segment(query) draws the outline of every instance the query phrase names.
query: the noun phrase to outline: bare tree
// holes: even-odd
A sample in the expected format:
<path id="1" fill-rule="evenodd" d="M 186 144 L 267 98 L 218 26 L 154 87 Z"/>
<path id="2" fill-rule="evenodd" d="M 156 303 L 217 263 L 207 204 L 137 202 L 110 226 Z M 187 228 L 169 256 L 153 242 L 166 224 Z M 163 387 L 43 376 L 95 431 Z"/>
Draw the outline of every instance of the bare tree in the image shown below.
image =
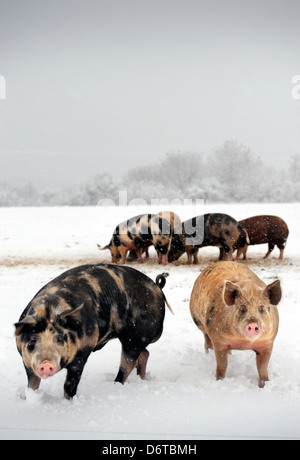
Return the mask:
<path id="1" fill-rule="evenodd" d="M 289 171 L 292 183 L 295 184 L 296 184 L 300 183 L 300 154 L 292 155 L 289 167 Z"/>
<path id="2" fill-rule="evenodd" d="M 232 140 L 226 142 L 213 153 L 211 160 L 211 166 L 210 171 L 219 181 L 223 185 L 226 201 L 234 200 L 235 201 L 254 201 L 259 198 L 259 195 L 262 188 L 263 180 L 262 181 L 263 169 L 261 159 L 253 154 L 250 149 L 237 141 Z"/>

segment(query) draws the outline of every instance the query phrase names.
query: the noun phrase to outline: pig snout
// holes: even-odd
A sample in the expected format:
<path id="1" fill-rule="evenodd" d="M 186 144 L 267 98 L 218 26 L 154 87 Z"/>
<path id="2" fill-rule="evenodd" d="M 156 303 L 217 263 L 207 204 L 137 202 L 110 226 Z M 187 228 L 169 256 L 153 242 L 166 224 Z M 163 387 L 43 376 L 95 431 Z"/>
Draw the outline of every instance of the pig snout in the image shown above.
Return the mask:
<path id="1" fill-rule="evenodd" d="M 261 330 L 261 329 L 258 324 L 253 322 L 254 323 L 249 323 L 245 328 L 246 335 L 249 336 L 255 336 L 260 334 Z"/>
<path id="2" fill-rule="evenodd" d="M 42 378 L 46 378 L 54 375 L 57 371 L 57 370 L 53 363 L 49 361 L 45 361 L 38 366 L 37 371 L 38 375 Z"/>

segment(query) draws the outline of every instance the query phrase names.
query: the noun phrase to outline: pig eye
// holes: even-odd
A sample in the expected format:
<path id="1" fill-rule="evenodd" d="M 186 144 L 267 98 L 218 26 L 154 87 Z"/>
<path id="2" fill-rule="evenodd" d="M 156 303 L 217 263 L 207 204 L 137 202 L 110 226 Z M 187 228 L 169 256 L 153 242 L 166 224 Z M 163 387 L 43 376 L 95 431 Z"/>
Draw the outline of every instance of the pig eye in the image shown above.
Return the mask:
<path id="1" fill-rule="evenodd" d="M 242 313 L 242 314 L 247 312 L 247 307 L 245 305 L 241 305 L 239 308 L 240 313 Z"/>
<path id="2" fill-rule="evenodd" d="M 259 312 L 261 313 L 265 313 L 266 311 L 264 306 L 262 305 L 260 305 L 259 308 Z"/>
<path id="3" fill-rule="evenodd" d="M 27 346 L 28 351 L 33 351 L 35 347 L 35 345 L 37 341 L 36 337 L 31 337 L 31 338 L 28 343 Z"/>
<path id="4" fill-rule="evenodd" d="M 56 342 L 61 345 L 64 343 L 64 339 L 63 335 L 58 335 L 56 338 Z"/>

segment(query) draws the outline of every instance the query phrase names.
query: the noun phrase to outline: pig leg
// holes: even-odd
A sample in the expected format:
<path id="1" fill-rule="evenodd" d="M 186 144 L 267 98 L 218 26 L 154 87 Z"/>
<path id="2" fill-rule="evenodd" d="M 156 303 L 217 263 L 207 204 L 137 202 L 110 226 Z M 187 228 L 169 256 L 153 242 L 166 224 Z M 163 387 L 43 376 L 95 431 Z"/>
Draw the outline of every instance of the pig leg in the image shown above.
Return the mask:
<path id="1" fill-rule="evenodd" d="M 123 384 L 133 369 L 138 365 L 141 373 L 141 378 L 145 377 L 146 364 L 150 353 L 146 350 L 146 346 L 150 343 L 155 342 L 161 336 L 161 331 L 151 342 L 151 338 L 149 336 L 149 341 L 142 341 L 136 332 L 136 330 L 132 330 L 128 329 L 130 330 L 125 331 L 119 339 L 121 341 L 122 347 L 121 360 L 119 370 L 115 382 L 119 382 Z"/>
<path id="2" fill-rule="evenodd" d="M 188 264 L 191 265 L 192 263 L 197 264 L 198 264 L 198 254 L 199 248 L 190 246 L 190 248 L 186 250 L 188 259 Z"/>
<path id="3" fill-rule="evenodd" d="M 283 260 L 284 245 L 280 244 L 278 244 L 277 247 L 279 248 L 280 252 L 279 260 Z"/>
<path id="4" fill-rule="evenodd" d="M 148 350 L 145 348 L 140 354 L 138 358 L 137 370 L 137 374 L 143 379 L 145 378 L 146 368 L 147 362 L 150 354 Z M 153 343 L 157 341 L 161 336 L 161 333 L 159 333 L 152 341 L 151 343 Z"/>
<path id="5" fill-rule="evenodd" d="M 134 332 L 127 330 L 123 334 L 119 339 L 122 345 L 121 359 L 118 373 L 116 377 L 115 382 L 119 382 L 123 384 L 131 372 L 138 364 L 138 359 L 140 355 L 145 349 L 148 343 L 142 343 L 140 339 L 135 336 Z"/>
<path id="6" fill-rule="evenodd" d="M 199 249 L 197 248 L 195 248 L 195 250 L 193 254 L 194 261 L 193 262 L 194 264 L 198 264 L 198 253 Z"/>
<path id="7" fill-rule="evenodd" d="M 129 261 L 133 261 L 138 259 L 137 258 L 136 250 L 130 250 L 129 253 L 127 260 Z"/>
<path id="8" fill-rule="evenodd" d="M 167 265 L 168 263 L 168 253 L 164 251 L 165 248 L 160 247 L 160 249 L 156 248 L 157 253 L 158 257 L 158 263 L 160 264 Z"/>
<path id="9" fill-rule="evenodd" d="M 137 373 L 141 378 L 142 379 L 146 378 L 145 377 L 146 369 L 147 362 L 150 354 L 148 350 L 146 349 L 143 351 L 142 351 L 138 358 Z"/>
<path id="10" fill-rule="evenodd" d="M 268 258 L 271 253 L 273 250 L 275 245 L 271 243 L 269 243 L 268 246 L 268 251 L 264 257 L 264 259 Z"/>
<path id="11" fill-rule="evenodd" d="M 229 247 L 227 246 L 223 247 L 220 247 L 220 251 L 219 258 L 220 261 L 226 261 L 231 260 L 229 259 L 227 253 L 228 255 Z"/>
<path id="12" fill-rule="evenodd" d="M 81 378 L 82 373 L 83 369 L 84 368 L 80 369 L 79 368 L 70 366 L 71 367 L 68 367 L 67 375 L 64 386 L 64 398 L 69 399 L 73 398 L 76 394 L 78 385 Z"/>
<path id="13" fill-rule="evenodd" d="M 165 267 L 168 263 L 168 254 L 164 254 L 162 257 L 163 264 Z"/>
<path id="14" fill-rule="evenodd" d="M 224 379 L 225 377 L 228 361 L 227 356 L 228 350 L 220 349 L 215 349 L 215 354 L 217 363 L 216 374 L 216 378 L 217 380 Z"/>
<path id="15" fill-rule="evenodd" d="M 233 247 L 230 247 L 230 249 L 227 255 L 228 256 L 228 260 L 231 261 L 233 261 L 233 254 L 234 250 Z"/>
<path id="16" fill-rule="evenodd" d="M 143 248 L 137 248 L 136 250 L 137 258 L 138 256 L 138 261 L 139 263 L 143 263 L 142 252 L 143 254 Z"/>
<path id="17" fill-rule="evenodd" d="M 145 378 L 146 368 L 147 362 L 150 354 L 148 350 L 145 348 L 140 354 L 138 358 L 137 370 L 137 374 L 143 379 Z M 160 333 L 150 342 L 152 343 L 156 342 L 161 337 L 161 333 Z"/>
<path id="18" fill-rule="evenodd" d="M 126 260 L 127 253 L 128 251 L 127 247 L 121 245 L 119 248 L 119 251 L 121 255 L 121 259 L 120 264 L 125 264 Z"/>
<path id="19" fill-rule="evenodd" d="M 135 358 L 131 356 L 122 349 L 120 366 L 119 369 L 118 373 L 116 377 L 115 382 L 118 382 L 124 384 L 127 378 L 131 372 L 138 364 L 138 357 L 139 355 Z"/>
<path id="20" fill-rule="evenodd" d="M 188 264 L 191 265 L 193 261 L 194 264 L 198 264 L 198 253 L 199 249 L 197 248 L 193 248 L 189 250 L 187 250 Z"/>
<path id="21" fill-rule="evenodd" d="M 39 387 L 41 379 L 30 369 L 25 366 L 24 366 L 25 368 L 28 380 L 28 387 L 33 390 L 37 390 Z"/>
<path id="22" fill-rule="evenodd" d="M 158 259 L 158 264 L 161 264 L 162 262 L 162 255 L 160 251 L 157 251 Z"/>
<path id="23" fill-rule="evenodd" d="M 248 259 L 246 257 L 247 248 L 239 248 L 238 247 L 237 254 L 234 260 L 237 261 L 239 261 L 240 256 L 243 254 L 243 260 L 244 260 Z"/>
<path id="24" fill-rule="evenodd" d="M 67 370 L 67 374 L 64 386 L 64 395 L 66 399 L 70 399 L 76 395 L 78 385 L 80 381 L 83 370 L 87 360 L 92 350 L 87 347 L 84 349 L 78 351 L 73 360 L 66 368 Z"/>
<path id="25" fill-rule="evenodd" d="M 259 388 L 263 388 L 265 384 L 265 382 L 269 380 L 268 375 L 268 364 L 271 356 L 272 348 L 268 350 L 265 350 L 262 352 L 255 350 L 256 354 L 256 358 L 257 368 L 259 376 Z"/>

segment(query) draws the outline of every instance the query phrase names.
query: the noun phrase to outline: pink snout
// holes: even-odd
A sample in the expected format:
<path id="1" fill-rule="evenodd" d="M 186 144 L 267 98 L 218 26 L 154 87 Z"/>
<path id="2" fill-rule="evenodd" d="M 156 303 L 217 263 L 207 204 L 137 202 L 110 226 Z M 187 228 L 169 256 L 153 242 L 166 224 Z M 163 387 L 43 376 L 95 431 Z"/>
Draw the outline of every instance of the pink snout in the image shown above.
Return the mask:
<path id="1" fill-rule="evenodd" d="M 57 371 L 53 363 L 49 361 L 45 361 L 39 365 L 37 371 L 38 375 L 43 378 L 49 377 L 54 375 Z"/>
<path id="2" fill-rule="evenodd" d="M 258 335 L 260 334 L 261 330 L 258 324 L 256 323 L 250 323 L 246 326 L 245 330 L 247 335 L 251 336 Z"/>

